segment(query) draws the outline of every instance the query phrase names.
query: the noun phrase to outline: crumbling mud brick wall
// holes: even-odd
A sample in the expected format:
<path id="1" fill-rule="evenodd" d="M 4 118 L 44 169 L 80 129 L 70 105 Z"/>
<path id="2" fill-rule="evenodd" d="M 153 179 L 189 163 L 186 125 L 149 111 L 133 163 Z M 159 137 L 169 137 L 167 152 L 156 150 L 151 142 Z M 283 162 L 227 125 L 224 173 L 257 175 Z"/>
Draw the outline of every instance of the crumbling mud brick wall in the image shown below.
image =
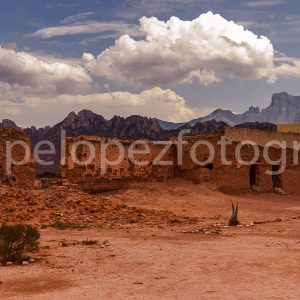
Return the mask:
<path id="1" fill-rule="evenodd" d="M 221 140 L 221 136 L 214 135 L 208 136 L 197 136 L 187 137 L 183 140 L 187 143 L 183 147 L 183 160 L 182 165 L 177 166 L 179 170 L 177 175 L 185 179 L 191 180 L 196 183 L 206 182 L 204 181 L 215 183 L 218 188 L 225 191 L 248 191 L 250 187 L 249 182 L 249 167 L 242 165 L 236 160 L 235 153 L 236 142 L 231 145 L 227 145 L 224 152 L 226 160 L 232 164 L 227 165 L 221 160 L 222 152 L 221 146 L 219 143 Z M 211 150 L 205 145 L 201 144 L 195 148 L 195 158 L 200 162 L 207 162 L 206 164 L 201 166 L 193 161 L 191 154 L 192 148 L 198 141 L 205 141 L 210 143 L 214 150 L 214 156 L 210 158 Z M 251 149 L 241 149 L 241 158 L 246 161 L 251 159 Z"/>
<path id="2" fill-rule="evenodd" d="M 12 143 L 16 141 L 21 141 L 26 143 L 30 150 L 30 141 L 22 131 L 18 129 L 10 129 L 0 128 L 0 182 L 5 184 L 9 184 L 22 187 L 32 187 L 35 181 L 34 158 L 30 157 L 29 161 L 21 165 L 11 165 L 11 175 L 7 170 L 7 161 L 8 157 L 7 152 L 7 142 Z M 18 162 L 23 160 L 25 156 L 25 150 L 23 146 L 19 145 L 12 146 L 11 153 L 12 160 Z"/>
<path id="3" fill-rule="evenodd" d="M 286 171 L 281 175 L 282 181 L 282 185 L 285 192 L 290 193 L 299 193 L 300 191 L 300 186 L 299 182 L 300 176 L 300 171 L 298 166 L 290 166 L 292 167 L 288 167 Z"/>
<path id="4" fill-rule="evenodd" d="M 293 134 L 278 132 L 272 132 L 241 128 L 225 128 L 225 134 L 226 138 L 231 141 L 236 142 L 247 140 L 253 141 L 260 146 L 260 153 L 262 153 L 262 147 L 272 141 L 278 141 L 279 143 L 286 142 L 286 167 L 284 172 L 279 177 L 282 183 L 282 189 L 288 193 L 293 193 L 300 192 L 299 177 L 300 179 L 300 166 L 299 162 L 300 136 L 299 134 Z M 259 186 L 262 191 L 270 191 L 274 188 L 272 176 L 268 175 L 265 175 L 266 170 L 272 171 L 272 166 L 265 163 L 262 157 L 260 157 L 258 168 L 258 176 Z M 274 161 L 279 160 L 281 155 L 281 149 L 275 145 L 270 148 L 270 158 Z"/>
<path id="5" fill-rule="evenodd" d="M 130 161 L 129 152 L 129 148 L 133 141 L 125 140 L 115 140 L 121 143 L 124 149 L 124 156 L 122 160 L 116 164 L 109 163 L 118 160 L 120 153 L 118 146 L 113 144 L 107 144 L 103 150 L 104 144 L 114 140 L 110 139 L 105 138 L 89 137 L 82 136 L 77 138 L 67 138 L 66 143 L 66 163 L 62 165 L 62 176 L 67 179 L 72 183 L 79 184 L 84 188 L 88 190 L 108 190 L 117 188 L 124 182 L 132 180 L 141 180 L 149 178 L 155 178 L 159 180 L 163 180 L 174 176 L 176 167 L 174 163 L 171 165 L 155 165 L 154 160 L 165 146 L 148 141 L 144 141 L 149 147 L 149 153 L 135 153 L 133 157 L 135 162 Z M 94 159 L 85 165 L 81 165 L 75 162 L 72 156 L 72 147 L 74 150 L 74 145 L 81 141 L 86 141 L 92 144 L 95 151 Z M 79 162 L 87 162 L 91 157 L 90 146 L 83 144 L 76 147 L 76 156 Z M 161 159 L 162 162 L 167 161 L 174 162 L 176 157 L 176 149 L 171 146 Z M 146 148 L 141 144 L 136 144 L 133 151 L 142 151 Z M 106 162 L 104 163 L 101 153 L 105 153 L 105 158 Z"/>
<path id="6" fill-rule="evenodd" d="M 242 161 L 241 163 L 236 155 L 236 150 L 239 144 L 238 139 L 236 139 L 222 149 L 219 143 L 221 136 L 208 136 L 200 136 L 184 137 L 187 144 L 183 145 L 183 164 L 178 166 L 177 176 L 190 180 L 196 183 L 200 183 L 206 181 L 214 183 L 221 190 L 229 192 L 242 192 L 249 191 L 251 187 L 250 173 L 251 165 L 251 161 L 255 154 L 254 148 L 250 145 L 243 145 L 240 149 L 240 158 Z M 300 191 L 300 186 L 296 184 L 297 180 L 300 175 L 300 170 L 299 165 L 294 165 L 294 150 L 286 148 L 286 166 L 285 170 L 278 178 L 281 182 L 281 188 L 288 193 L 296 192 Z M 263 147 L 258 145 L 259 153 L 258 161 L 255 163 L 256 171 L 255 186 L 262 192 L 272 192 L 274 189 L 274 178 L 266 172 L 272 172 L 272 165 L 266 161 L 263 155 Z M 215 152 L 214 159 L 210 162 L 210 149 L 205 145 L 199 145 L 196 149 L 195 153 L 196 159 L 202 162 L 208 161 L 206 165 L 200 166 L 193 161 L 190 154 L 192 146 L 199 141 L 208 141 L 213 147 Z M 270 147 L 268 151 L 270 160 L 273 162 L 279 161 L 281 157 L 281 148 Z M 276 163 L 275 167 L 280 167 Z M 226 162 L 232 162 L 228 165 Z"/>
<path id="7" fill-rule="evenodd" d="M 289 133 L 296 134 L 300 135 L 300 124 L 298 123 L 296 124 L 278 124 L 277 127 L 277 132 L 285 133 Z"/>
<path id="8" fill-rule="evenodd" d="M 174 177 L 178 177 L 198 183 L 209 182 L 214 183 L 218 189 L 228 192 L 244 192 L 254 188 L 262 192 L 272 192 L 280 181 L 280 188 L 289 193 L 300 192 L 300 186 L 297 182 L 300 177 L 300 171 L 299 164 L 294 166 L 294 149 L 286 148 L 286 168 L 283 174 L 275 178 L 268 174 L 274 167 L 280 167 L 276 164 L 273 166 L 267 162 L 263 156 L 263 146 L 273 138 L 282 141 L 283 137 L 272 134 L 268 140 L 268 133 L 255 130 L 234 129 L 225 133 L 226 142 L 231 142 L 225 146 L 225 151 L 220 144 L 222 135 L 184 136 L 182 148 L 182 161 L 178 158 L 179 146 L 175 138 L 161 160 L 172 164 L 164 165 L 156 165 L 155 160 L 165 146 L 153 142 L 145 141 L 150 149 L 149 154 L 135 154 L 134 159 L 138 162 L 148 161 L 148 163 L 141 165 L 134 163 L 129 159 L 128 150 L 133 141 L 123 140 L 115 140 L 122 143 L 124 150 L 124 159 L 114 166 L 108 162 L 104 174 L 101 156 L 102 142 L 107 143 L 109 139 L 90 137 L 67 138 L 66 146 L 66 164 L 62 166 L 62 175 L 70 181 L 91 190 L 101 190 L 117 188 L 131 180 L 154 178 L 161 180 Z M 82 141 L 87 141 L 94 145 L 95 151 L 95 158 L 87 166 L 80 166 L 74 162 L 71 156 L 71 150 L 74 144 Z M 243 145 L 240 149 L 240 158 L 243 162 L 242 164 L 236 156 L 236 150 L 240 142 L 246 140 L 250 140 L 258 144 L 259 156 L 254 166 L 250 164 L 255 154 L 254 148 L 249 144 Z M 119 153 L 117 145 L 108 145 L 106 151 L 106 160 L 111 161 L 117 160 Z M 90 158 L 89 147 L 85 145 L 77 147 L 76 156 L 81 162 Z M 281 149 L 277 147 L 270 147 L 268 151 L 270 160 L 275 162 L 281 159 Z M 209 161 L 201 166 L 193 161 L 191 151 L 193 144 L 201 142 L 195 149 L 195 157 L 199 162 Z M 214 156 L 212 161 L 208 160 L 211 154 L 210 150 L 207 146 L 203 145 L 203 141 L 209 142 L 214 150 Z M 251 171 L 255 167 L 255 183 L 251 183 Z M 144 145 L 137 144 L 134 150 L 144 150 Z M 292 145 L 292 139 L 289 135 L 286 140 Z M 230 164 L 224 162 L 223 156 Z M 298 152 L 297 156 L 300 161 Z"/>
<path id="9" fill-rule="evenodd" d="M 255 142 L 258 146 L 265 146 L 268 142 L 272 141 L 276 141 L 281 142 L 285 141 L 287 145 L 287 148 L 294 149 L 294 142 L 300 145 L 300 134 L 295 134 L 276 132 L 271 132 L 262 130 L 243 128 L 234 128 L 226 127 L 225 130 L 225 135 L 227 139 L 234 142 L 238 142 L 248 140 Z"/>

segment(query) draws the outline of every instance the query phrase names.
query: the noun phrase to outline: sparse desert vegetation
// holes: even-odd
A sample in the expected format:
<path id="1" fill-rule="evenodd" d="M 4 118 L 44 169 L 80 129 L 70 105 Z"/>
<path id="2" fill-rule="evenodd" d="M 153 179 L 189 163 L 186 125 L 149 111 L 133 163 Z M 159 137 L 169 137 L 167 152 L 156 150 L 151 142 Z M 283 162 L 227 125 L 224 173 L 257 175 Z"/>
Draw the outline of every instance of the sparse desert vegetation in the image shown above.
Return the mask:
<path id="1" fill-rule="evenodd" d="M 3 224 L 0 228 L 0 257 L 1 263 L 6 264 L 9 262 L 15 262 L 20 263 L 24 257 L 25 252 L 33 252 L 38 250 L 38 241 L 40 237 L 40 234 L 37 228 L 31 225 L 15 224 L 17 225 L 9 225 Z"/>

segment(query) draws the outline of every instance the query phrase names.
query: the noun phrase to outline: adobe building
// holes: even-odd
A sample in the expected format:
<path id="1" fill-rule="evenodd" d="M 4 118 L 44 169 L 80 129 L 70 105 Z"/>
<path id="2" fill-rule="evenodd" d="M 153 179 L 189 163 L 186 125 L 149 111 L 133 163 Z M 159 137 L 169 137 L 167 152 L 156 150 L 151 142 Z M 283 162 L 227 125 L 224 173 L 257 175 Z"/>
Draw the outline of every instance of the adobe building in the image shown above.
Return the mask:
<path id="1" fill-rule="evenodd" d="M 182 145 L 179 146 L 177 138 L 171 139 L 167 149 L 165 145 L 150 141 L 145 141 L 150 149 L 149 154 L 135 154 L 134 159 L 139 162 L 148 161 L 146 165 L 138 165 L 132 162 L 128 155 L 128 150 L 133 141 L 125 140 L 112 140 L 103 138 L 87 137 L 67 138 L 66 147 L 66 162 L 62 167 L 62 176 L 72 183 L 79 184 L 85 189 L 91 191 L 115 189 L 129 181 L 138 180 L 145 180 L 152 178 L 163 180 L 174 177 L 178 177 L 198 183 L 207 182 L 214 183 L 217 188 L 226 192 L 246 192 L 252 190 L 264 192 L 282 191 L 289 193 L 300 192 L 298 181 L 300 170 L 299 164 L 294 165 L 295 153 L 295 142 L 300 144 L 300 136 L 296 135 L 241 128 L 226 128 L 224 132 L 216 135 L 184 136 Z M 118 141 L 124 146 L 124 158 L 115 165 L 107 164 L 106 172 L 103 172 L 103 162 L 101 158 L 102 144 L 109 141 Z M 78 165 L 72 158 L 72 148 L 76 143 L 86 141 L 95 146 L 95 157 L 88 165 Z M 285 171 L 279 175 L 270 175 L 265 172 L 277 171 L 281 166 L 280 160 L 283 150 L 277 145 L 269 147 L 268 154 L 272 163 L 266 162 L 263 153 L 264 146 L 272 140 L 280 143 L 285 141 L 286 163 Z M 91 154 L 88 145 L 81 145 L 76 148 L 76 156 L 80 163 L 89 160 Z M 118 158 L 119 150 L 116 145 L 108 145 L 106 151 L 107 161 L 113 161 Z M 245 141 L 256 142 L 258 150 L 258 158 L 254 164 L 250 164 L 256 152 L 250 143 L 240 146 L 240 142 Z M 213 146 L 215 154 L 212 160 L 207 160 L 211 157 L 209 149 L 203 142 L 208 142 Z M 191 156 L 193 150 L 195 159 L 201 162 L 208 162 L 204 165 L 200 165 L 193 160 Z M 228 144 L 224 150 L 220 143 L 222 136 Z M 161 158 L 161 163 L 157 164 L 157 156 L 165 150 Z M 182 160 L 178 159 L 179 147 L 182 147 Z M 137 144 L 133 149 L 142 150 L 145 146 Z M 236 150 L 239 146 L 240 159 L 236 158 Z M 224 164 L 224 155 L 231 164 Z M 194 143 L 203 143 L 193 149 Z"/>
<path id="2" fill-rule="evenodd" d="M 7 161 L 8 157 L 7 152 L 7 142 L 14 143 L 12 142 L 20 141 L 26 143 L 30 149 L 31 145 L 29 140 L 21 129 L 12 129 L 0 128 L 0 183 L 14 185 L 20 187 L 33 187 L 35 179 L 34 161 L 32 157 L 25 163 L 21 165 L 11 165 L 11 173 L 7 172 Z M 17 144 L 11 148 L 11 155 L 12 161 L 19 162 L 23 160 L 25 156 L 25 150 L 23 146 Z"/>
<path id="3" fill-rule="evenodd" d="M 118 188 L 128 181 L 137 180 L 144 180 L 151 177 L 155 178 L 159 180 L 164 180 L 175 176 L 176 165 L 167 165 L 163 166 L 153 163 L 155 159 L 160 153 L 164 146 L 146 140 L 142 141 L 147 144 L 150 150 L 148 154 L 135 154 L 134 158 L 137 163 L 133 163 L 129 158 L 128 152 L 130 145 L 135 141 L 82 136 L 74 138 L 67 138 L 66 143 L 66 162 L 61 167 L 62 177 L 68 179 L 69 182 L 81 185 L 86 191 L 109 190 Z M 117 165 L 106 163 L 105 173 L 103 170 L 101 162 L 101 143 L 115 142 L 113 141 L 121 142 L 124 148 L 124 159 Z M 82 141 L 92 143 L 95 147 L 95 159 L 90 163 L 85 166 L 79 165 L 75 163 L 72 157 L 72 145 Z M 86 161 L 91 155 L 88 145 L 79 145 L 76 150 L 76 156 L 79 161 Z M 106 159 L 109 161 L 115 161 L 119 155 L 119 150 L 116 145 L 112 144 L 106 147 Z M 164 161 L 176 161 L 176 149 L 171 146 L 161 160 Z M 137 151 L 141 150 L 145 147 L 141 145 L 136 145 L 134 149 Z M 143 161 L 148 161 L 149 163 L 143 165 Z"/>
<path id="4" fill-rule="evenodd" d="M 185 147 L 185 154 L 189 153 L 191 146 L 199 140 L 204 140 L 208 141 L 214 146 L 215 152 L 214 160 L 206 166 L 202 167 L 197 166 L 191 159 L 190 155 L 184 155 L 183 165 L 178 166 L 178 176 L 200 183 L 206 181 L 215 183 L 220 190 L 227 192 L 245 192 L 252 190 L 263 192 L 282 191 L 289 193 L 293 193 L 300 192 L 299 178 L 300 174 L 300 169 L 299 164 L 294 166 L 294 148 L 292 150 L 293 140 L 297 141 L 300 146 L 300 136 L 296 136 L 274 133 L 258 130 L 239 128 L 226 128 L 223 136 L 229 144 L 225 146 L 225 160 L 233 162 L 227 166 L 222 160 L 222 149 L 219 143 L 221 136 L 193 136 L 184 138 L 189 142 Z M 281 164 L 276 162 L 281 160 L 282 149 L 277 146 L 270 147 L 268 151 L 268 155 L 271 161 L 276 163 L 270 163 L 266 161 L 263 155 L 264 146 L 271 141 L 275 141 L 279 143 L 286 141 L 287 146 L 284 150 L 286 153 L 286 164 L 285 171 L 279 175 L 270 175 L 265 172 L 279 171 Z M 209 157 L 209 151 L 207 147 L 198 147 L 196 153 L 198 161 L 206 161 Z M 254 142 L 257 146 L 259 150 L 259 155 L 255 164 L 250 164 L 255 154 L 254 148 L 251 146 L 250 141 Z M 237 159 L 236 150 L 242 141 L 247 142 L 244 146 L 240 147 L 240 158 L 242 162 Z M 299 151 L 297 155 L 299 159 Z"/>

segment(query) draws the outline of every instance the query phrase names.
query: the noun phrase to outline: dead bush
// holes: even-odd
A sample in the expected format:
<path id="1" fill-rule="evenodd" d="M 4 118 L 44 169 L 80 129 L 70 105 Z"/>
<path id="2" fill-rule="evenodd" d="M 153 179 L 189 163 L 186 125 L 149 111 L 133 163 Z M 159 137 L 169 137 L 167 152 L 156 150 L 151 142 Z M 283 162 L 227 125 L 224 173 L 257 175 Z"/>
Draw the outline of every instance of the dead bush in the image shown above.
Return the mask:
<path id="1" fill-rule="evenodd" d="M 238 219 L 238 211 L 239 205 L 237 201 L 236 207 L 232 201 L 231 200 L 232 206 L 232 214 L 228 225 L 231 226 L 236 226 L 240 225 L 240 223 Z"/>
<path id="2" fill-rule="evenodd" d="M 82 241 L 82 244 L 87 246 L 91 245 L 95 245 L 99 242 L 96 240 L 86 240 Z"/>
<path id="3" fill-rule="evenodd" d="M 33 226 L 29 225 L 24 225 L 20 224 L 14 225 L 7 225 L 3 224 L 0 228 L 0 260 L 4 263 L 8 261 L 15 262 L 20 262 L 23 257 L 25 252 L 32 252 L 38 250 L 38 241 L 40 237 L 40 233 L 39 233 L 38 229 Z"/>

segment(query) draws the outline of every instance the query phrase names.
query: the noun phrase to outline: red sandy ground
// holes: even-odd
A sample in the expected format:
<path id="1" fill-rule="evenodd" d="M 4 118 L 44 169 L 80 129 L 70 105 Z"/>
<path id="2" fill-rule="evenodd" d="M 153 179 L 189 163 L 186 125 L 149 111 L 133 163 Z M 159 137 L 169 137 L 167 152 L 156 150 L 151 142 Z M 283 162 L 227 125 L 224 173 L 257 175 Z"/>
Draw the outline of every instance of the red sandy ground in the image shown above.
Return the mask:
<path id="1" fill-rule="evenodd" d="M 44 191 L 24 191 L 0 188 L 1 204 L 0 213 L 0 221 L 17 222 L 21 218 L 25 222 L 35 224 L 51 224 L 59 221 L 77 226 L 84 225 L 84 229 L 73 229 L 59 230 L 51 228 L 41 229 L 41 238 L 40 251 L 32 256 L 38 258 L 38 262 L 24 266 L 0 266 L 0 299 L 165 299 L 256 299 L 300 299 L 300 204 L 299 195 L 282 196 L 271 194 L 258 194 L 224 195 L 208 185 L 197 185 L 176 179 L 161 183 L 155 182 L 133 184 L 128 190 L 92 196 L 59 187 L 54 187 Z M 225 227 L 231 212 L 231 200 L 239 201 L 241 224 L 248 225 L 253 221 L 270 221 L 270 223 L 233 228 Z M 80 242 L 89 239 L 100 241 L 97 245 L 85 246 Z M 25 210 L 28 200 L 32 211 L 26 214 Z M 108 246 L 100 246 L 104 239 L 110 241 Z M 86 205 L 94 207 L 92 212 L 86 209 Z M 54 207 L 48 207 L 50 202 L 52 196 Z M 57 212 L 61 212 L 63 216 L 57 216 Z"/>

